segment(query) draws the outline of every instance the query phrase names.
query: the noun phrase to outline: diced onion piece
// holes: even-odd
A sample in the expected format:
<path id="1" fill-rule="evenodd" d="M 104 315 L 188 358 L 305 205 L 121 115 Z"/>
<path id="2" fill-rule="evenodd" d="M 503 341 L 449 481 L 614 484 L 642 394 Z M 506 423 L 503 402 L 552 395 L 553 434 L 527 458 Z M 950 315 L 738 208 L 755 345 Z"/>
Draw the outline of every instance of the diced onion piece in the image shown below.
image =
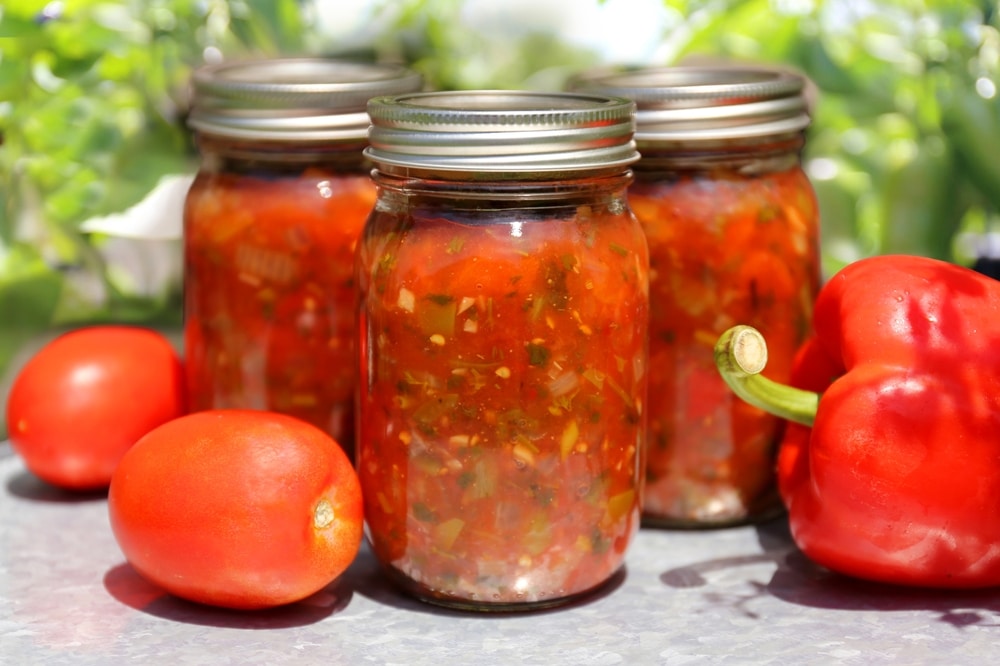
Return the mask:
<path id="1" fill-rule="evenodd" d="M 462 447 L 469 446 L 471 439 L 470 435 L 466 434 L 461 434 L 457 435 L 453 435 L 449 437 L 449 444 L 454 447 Z"/>
<path id="2" fill-rule="evenodd" d="M 409 290 L 404 287 L 400 289 L 397 301 L 397 306 L 401 309 L 409 313 L 413 313 L 415 309 L 415 295 Z"/>
<path id="3" fill-rule="evenodd" d="M 566 459 L 572 451 L 579 437 L 579 427 L 576 420 L 572 420 L 563 431 L 560 442 L 561 459 Z"/>
<path id="4" fill-rule="evenodd" d="M 552 397 L 557 398 L 568 394 L 575 390 L 579 384 L 577 372 L 571 371 L 567 371 L 554 378 L 549 382 L 547 387 L 549 392 Z"/>
<path id="5" fill-rule="evenodd" d="M 475 305 L 476 301 L 475 299 L 471 297 L 466 296 L 461 298 L 458 305 L 457 314 L 460 314 L 464 312 L 474 305 Z"/>
<path id="6" fill-rule="evenodd" d="M 515 460 L 527 466 L 533 466 L 535 463 L 535 455 L 531 448 L 521 442 L 515 444 L 512 451 Z"/>

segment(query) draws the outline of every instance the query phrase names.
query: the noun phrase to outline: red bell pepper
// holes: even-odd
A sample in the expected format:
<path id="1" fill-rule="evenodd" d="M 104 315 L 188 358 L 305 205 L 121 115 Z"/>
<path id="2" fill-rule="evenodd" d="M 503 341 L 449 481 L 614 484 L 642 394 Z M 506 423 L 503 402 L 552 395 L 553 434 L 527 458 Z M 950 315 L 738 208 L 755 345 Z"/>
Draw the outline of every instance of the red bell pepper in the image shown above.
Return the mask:
<path id="1" fill-rule="evenodd" d="M 722 336 L 716 349 L 717 365 L 729 385 L 746 401 L 789 420 L 778 456 L 778 482 L 795 542 L 810 559 L 832 570 L 860 578 L 906 585 L 946 588 L 978 588 L 1000 585 L 1000 283 L 966 268 L 936 260 L 910 256 L 880 256 L 858 261 L 842 269 L 822 289 L 815 304 L 812 336 L 798 352 L 789 386 L 778 385 L 759 374 L 766 363 L 766 346 L 758 331 L 738 326 Z"/>

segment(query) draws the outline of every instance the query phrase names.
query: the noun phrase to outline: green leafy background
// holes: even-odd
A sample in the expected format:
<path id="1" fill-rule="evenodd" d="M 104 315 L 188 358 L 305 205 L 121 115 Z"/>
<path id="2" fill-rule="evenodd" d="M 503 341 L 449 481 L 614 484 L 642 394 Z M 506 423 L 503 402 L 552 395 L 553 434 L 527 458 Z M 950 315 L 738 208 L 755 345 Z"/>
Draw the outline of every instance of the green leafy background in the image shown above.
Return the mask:
<path id="1" fill-rule="evenodd" d="M 111 271 L 100 248 L 108 239 L 79 231 L 82 221 L 135 205 L 165 174 L 193 171 L 198 160 L 185 124 L 189 73 L 211 53 L 223 56 L 310 54 L 401 61 L 422 72 L 431 88 L 560 88 L 572 73 L 604 62 L 599 52 L 563 41 L 529 23 L 516 37 L 465 29 L 462 0 L 372 1 L 369 28 L 361 38 L 338 43 L 319 29 L 317 2 L 301 0 L 3 0 L 0 7 L 0 377 L 11 374 L 16 353 L 42 332 L 102 321 L 133 322 L 168 328 L 180 325 L 180 284 L 165 284 L 156 294 L 138 293 Z M 963 0 L 663 0 L 671 20 L 663 35 L 663 56 L 652 62 L 619 64 L 672 64 L 694 58 L 720 58 L 781 64 L 803 71 L 815 85 L 814 119 L 804 157 L 822 206 L 824 271 L 828 274 L 859 257 L 896 251 L 968 263 L 975 257 L 967 239 L 991 230 L 1000 207 L 1000 128 L 998 3 Z"/>

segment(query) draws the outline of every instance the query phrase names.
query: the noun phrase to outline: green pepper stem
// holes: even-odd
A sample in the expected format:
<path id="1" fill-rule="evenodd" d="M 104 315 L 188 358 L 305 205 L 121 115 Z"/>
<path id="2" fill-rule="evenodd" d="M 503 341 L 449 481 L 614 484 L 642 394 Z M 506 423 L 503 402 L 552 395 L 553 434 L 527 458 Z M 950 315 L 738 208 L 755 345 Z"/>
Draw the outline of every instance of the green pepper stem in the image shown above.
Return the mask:
<path id="1" fill-rule="evenodd" d="M 716 365 L 722 377 L 736 395 L 746 402 L 781 418 L 812 427 L 819 401 L 817 393 L 778 383 L 761 375 L 767 361 L 767 347 L 763 335 L 752 326 L 738 325 L 726 330 L 715 345 L 714 354 Z"/>

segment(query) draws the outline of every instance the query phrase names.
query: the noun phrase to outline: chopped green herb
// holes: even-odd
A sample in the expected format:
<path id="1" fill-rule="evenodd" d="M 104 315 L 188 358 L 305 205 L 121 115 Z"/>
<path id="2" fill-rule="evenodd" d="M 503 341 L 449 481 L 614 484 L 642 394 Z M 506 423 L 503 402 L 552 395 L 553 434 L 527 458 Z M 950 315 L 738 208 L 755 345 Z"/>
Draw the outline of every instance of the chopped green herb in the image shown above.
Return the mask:
<path id="1" fill-rule="evenodd" d="M 552 306 L 557 310 L 564 310 L 568 307 L 569 301 L 569 291 L 567 283 L 567 273 L 560 264 L 553 261 L 547 261 L 544 266 L 544 281 L 548 291 L 548 299 Z"/>
<path id="2" fill-rule="evenodd" d="M 454 297 L 450 295 L 444 294 L 429 294 L 426 298 L 431 301 L 439 305 L 446 305 L 454 301 Z"/>
<path id="3" fill-rule="evenodd" d="M 434 522 L 437 518 L 435 512 L 421 502 L 416 502 L 412 504 L 413 515 L 416 519 L 422 522 Z"/>
<path id="4" fill-rule="evenodd" d="M 529 357 L 529 364 L 533 366 L 544 366 L 549 360 L 551 353 L 548 348 L 540 344 L 529 342 L 527 345 L 527 349 Z"/>

